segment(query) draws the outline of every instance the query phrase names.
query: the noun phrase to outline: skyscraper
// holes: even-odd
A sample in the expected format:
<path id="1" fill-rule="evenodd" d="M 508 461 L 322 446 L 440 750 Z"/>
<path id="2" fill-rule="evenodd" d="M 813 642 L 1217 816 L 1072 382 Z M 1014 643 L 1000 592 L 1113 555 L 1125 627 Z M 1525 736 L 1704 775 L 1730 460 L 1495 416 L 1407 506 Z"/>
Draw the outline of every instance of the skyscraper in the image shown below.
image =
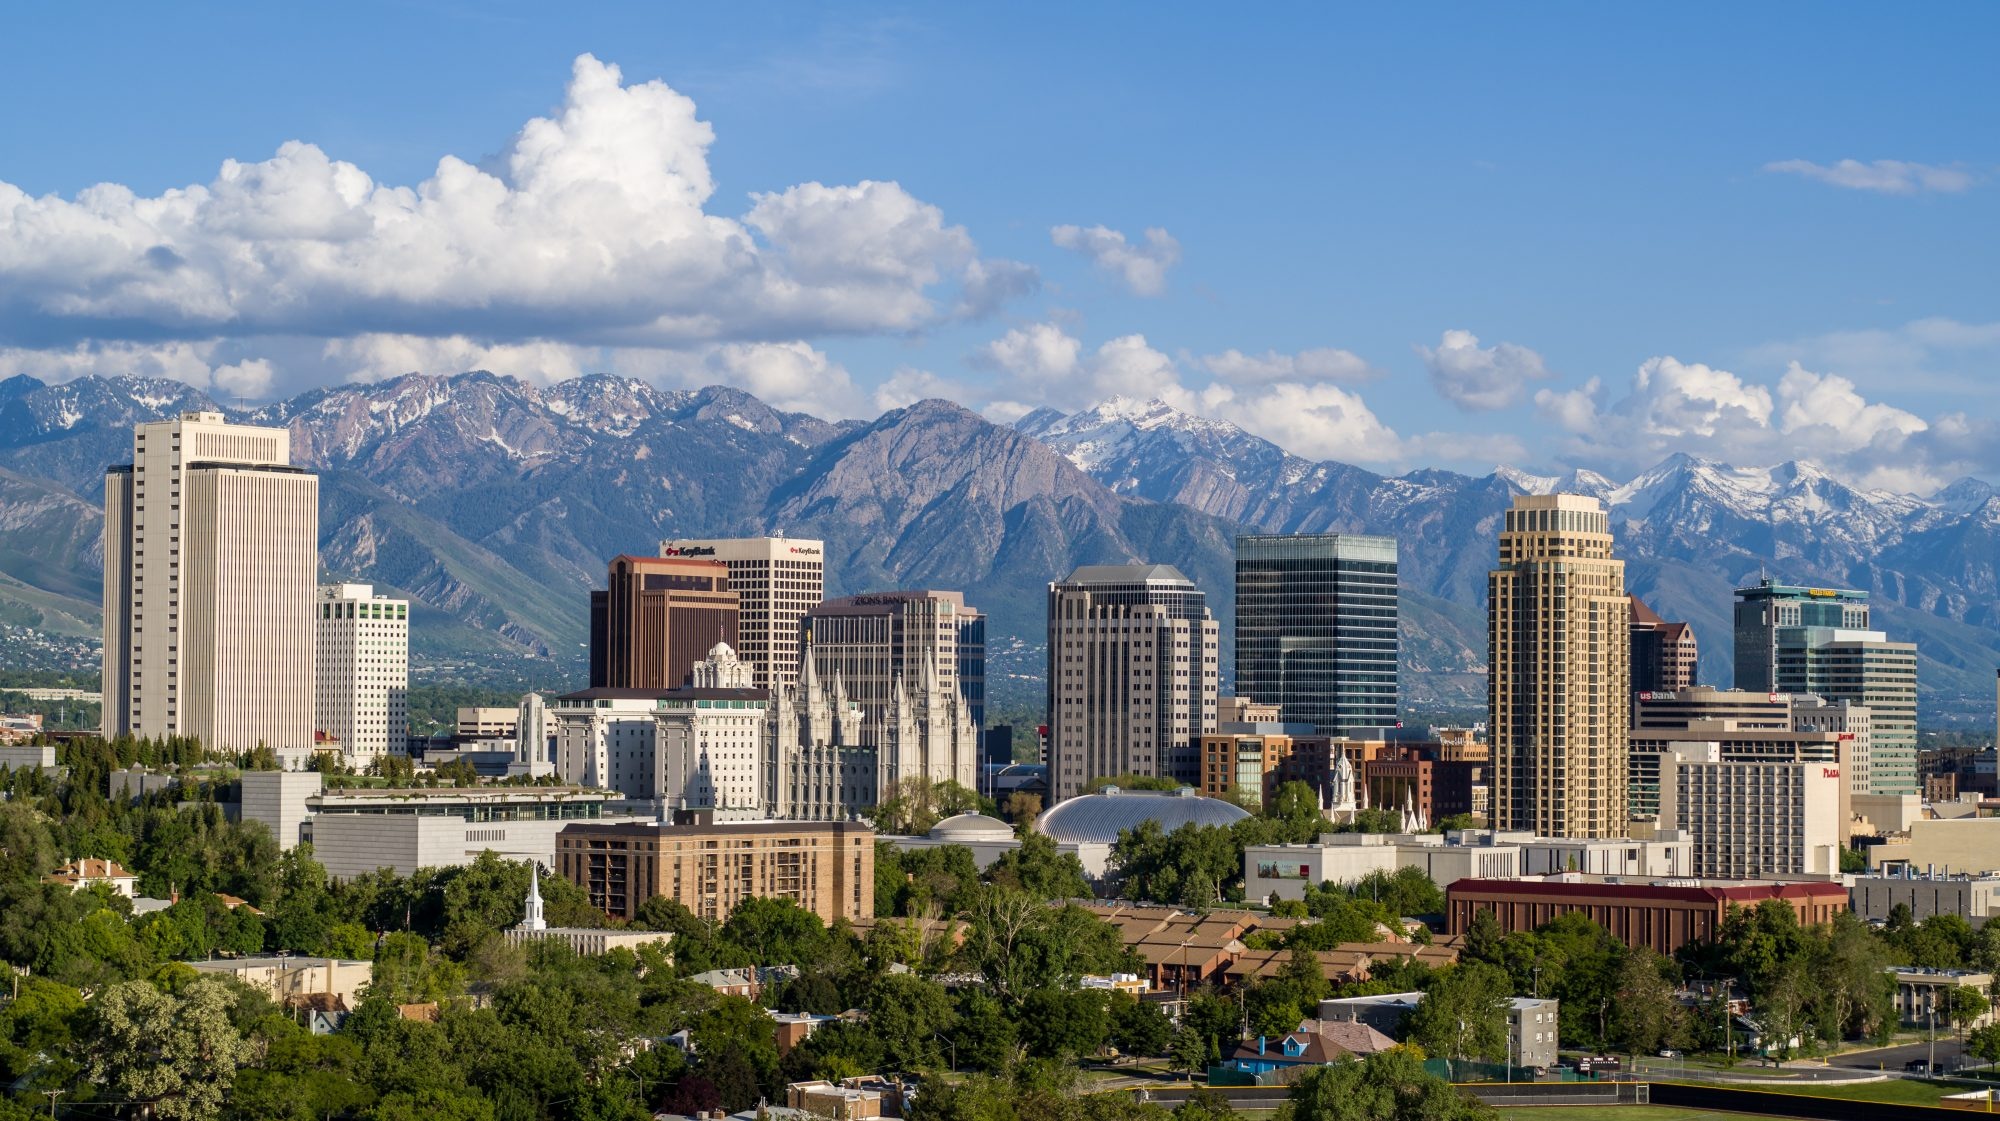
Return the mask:
<path id="1" fill-rule="evenodd" d="M 1219 629 L 1208 609 L 1204 593 L 1171 565 L 1128 564 L 1081 566 L 1066 580 L 1049 585 L 1048 702 L 1052 758 L 1051 795 L 1058 800 L 1076 795 L 1092 777 L 1130 773 L 1169 777 L 1192 786 L 1200 781 L 1200 736 L 1215 727 L 1219 678 Z"/>
<path id="2" fill-rule="evenodd" d="M 1631 686 L 1634 693 L 1670 692 L 1694 687 L 1698 671 L 1698 646 L 1692 628 L 1687 622 L 1667 622 L 1636 596 L 1631 598 Z"/>
<path id="3" fill-rule="evenodd" d="M 693 668 L 717 642 L 736 643 L 739 629 L 739 598 L 731 586 L 728 568 L 720 561 L 670 557 L 649 558 L 621 555 L 608 563 L 607 590 L 591 592 L 590 686 L 599 688 L 672 689 L 686 684 Z"/>
<path id="4" fill-rule="evenodd" d="M 763 537 L 732 539 L 669 539 L 660 544 L 661 557 L 719 560 L 728 567 L 730 586 L 739 600 L 739 656 L 753 667 L 756 688 L 797 684 L 799 619 L 824 598 L 824 543 L 819 540 Z"/>
<path id="5" fill-rule="evenodd" d="M 309 747 L 313 744 L 315 627 L 314 608 L 317 572 L 317 477 L 289 463 L 289 431 L 227 423 L 219 412 L 187 412 L 174 419 L 135 425 L 133 463 L 107 469 L 104 563 L 104 727 L 107 735 L 191 736 L 216 749 Z"/>
<path id="6" fill-rule="evenodd" d="M 316 729 L 336 738 L 348 763 L 362 768 L 384 753 L 402 754 L 406 751 L 409 635 L 408 600 L 377 596 L 368 584 L 333 584 L 319 587 L 316 623 Z"/>
<path id="7" fill-rule="evenodd" d="M 1917 793 L 1917 665 L 1915 644 L 1890 642 L 1885 632 L 1870 629 L 1870 609 L 1866 591 L 1782 585 L 1766 578 L 1738 591 L 1735 610 L 1736 684 L 1742 690 L 1811 694 L 1866 707 L 1870 713 L 1869 785 L 1872 793 L 1894 795 Z"/>
<path id="8" fill-rule="evenodd" d="M 1338 736 L 1353 728 L 1390 726 L 1398 721 L 1398 607 L 1397 544 L 1394 538 L 1337 534 L 1243 535 L 1236 539 L 1235 683 L 1237 696 L 1278 706 L 1282 722 L 1312 724 L 1320 735 Z"/>
<path id="9" fill-rule="evenodd" d="M 1754 692 L 1784 692 L 1778 682 L 1779 648 L 1783 644 L 1799 645 L 1806 636 L 1786 633 L 1804 629 L 1866 631 L 1871 624 L 1867 593 L 1861 591 L 1781 585 L 1767 578 L 1737 591 L 1734 613 L 1734 655 L 1736 688 Z"/>
<path id="10" fill-rule="evenodd" d="M 1625 590 L 1623 562 L 1615 559 L 1608 517 L 1596 498 L 1561 494 L 1516 496 L 1499 538 L 1498 567 L 1489 573 L 1489 701 L 1496 780 L 1494 807 L 1497 827 L 1560 837 L 1617 837 L 1627 834 L 1627 741 L 1631 719 L 1629 601 Z"/>
<path id="11" fill-rule="evenodd" d="M 845 697 L 859 705 L 862 713 L 861 744 L 879 749 L 880 789 L 893 792 L 906 778 L 947 779 L 972 787 L 977 778 L 978 732 L 984 689 L 985 617 L 957 592 L 919 590 L 875 593 L 829 600 L 814 607 L 801 621 L 803 641 L 821 682 L 838 683 Z"/>

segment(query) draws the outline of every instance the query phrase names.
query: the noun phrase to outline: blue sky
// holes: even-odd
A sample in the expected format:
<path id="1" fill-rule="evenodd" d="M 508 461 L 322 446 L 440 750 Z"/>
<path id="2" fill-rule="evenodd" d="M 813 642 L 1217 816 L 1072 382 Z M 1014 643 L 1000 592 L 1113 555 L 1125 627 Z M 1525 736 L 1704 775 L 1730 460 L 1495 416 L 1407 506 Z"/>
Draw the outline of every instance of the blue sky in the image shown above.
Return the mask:
<path id="1" fill-rule="evenodd" d="M 1123 392 L 1232 421 L 1303 454 L 1378 467 L 1589 467 L 1626 476 L 1675 449 L 1753 464 L 1802 455 L 1868 485 L 1924 491 L 1967 472 L 1998 478 L 2000 74 L 1989 64 L 2000 16 L 1991 6 L 1692 5 L 1669 11 L 1546 4 L 1381 10 L 1306 5 L 1231 16 L 1130 5 L 887 8 L 469 5 L 347 5 L 337 13 L 218 7 L 33 8 L 0 45 L 0 373 L 159 372 L 254 398 L 317 384 L 481 365 L 541 380 L 602 368 L 678 385 L 730 380 L 785 406 L 860 416 L 934 392 L 1005 418 L 1044 403 L 1068 410 Z M 432 206 L 416 191 L 449 155 L 478 169 Z M 267 166 L 216 189 L 224 160 Z M 556 121 L 553 141 L 520 143 L 535 118 Z"/>

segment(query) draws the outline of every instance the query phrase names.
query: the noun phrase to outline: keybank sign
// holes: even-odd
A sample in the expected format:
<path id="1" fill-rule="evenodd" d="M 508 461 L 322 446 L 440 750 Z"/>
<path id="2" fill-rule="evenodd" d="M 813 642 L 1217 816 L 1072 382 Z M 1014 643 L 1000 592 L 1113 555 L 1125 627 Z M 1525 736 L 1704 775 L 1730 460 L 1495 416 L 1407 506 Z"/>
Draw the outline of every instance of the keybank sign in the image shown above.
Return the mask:
<path id="1" fill-rule="evenodd" d="M 716 555 L 716 548 L 709 546 L 670 546 L 662 549 L 662 555 L 666 557 L 711 557 Z"/>

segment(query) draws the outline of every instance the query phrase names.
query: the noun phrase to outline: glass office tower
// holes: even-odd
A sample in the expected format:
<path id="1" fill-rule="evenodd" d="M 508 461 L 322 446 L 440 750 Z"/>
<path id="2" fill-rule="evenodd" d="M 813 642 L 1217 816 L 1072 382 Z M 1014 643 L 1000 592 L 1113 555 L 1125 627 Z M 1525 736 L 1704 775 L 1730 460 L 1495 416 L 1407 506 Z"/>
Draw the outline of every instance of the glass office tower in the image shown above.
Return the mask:
<path id="1" fill-rule="evenodd" d="M 1338 735 L 1350 729 L 1394 725 L 1398 719 L 1398 547 L 1394 538 L 1344 534 L 1240 536 L 1236 541 L 1235 694 L 1257 702 L 1278 704 L 1283 722 L 1312 724 L 1320 735 Z"/>

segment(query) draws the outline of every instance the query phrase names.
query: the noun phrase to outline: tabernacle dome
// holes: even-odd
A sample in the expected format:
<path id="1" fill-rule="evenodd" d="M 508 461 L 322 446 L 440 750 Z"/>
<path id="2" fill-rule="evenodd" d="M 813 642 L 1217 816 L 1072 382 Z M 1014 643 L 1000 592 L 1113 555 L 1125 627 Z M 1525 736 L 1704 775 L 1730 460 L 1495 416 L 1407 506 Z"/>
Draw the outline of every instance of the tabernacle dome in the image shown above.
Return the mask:
<path id="1" fill-rule="evenodd" d="M 1164 831 L 1170 832 L 1186 823 L 1227 827 L 1252 815 L 1241 807 L 1229 802 L 1201 796 L 1190 786 L 1173 792 L 1124 790 L 1106 786 L 1101 792 L 1069 798 L 1039 816 L 1032 828 L 1060 842 L 1114 844 L 1121 830 L 1135 828 L 1145 820 L 1157 820 Z"/>

